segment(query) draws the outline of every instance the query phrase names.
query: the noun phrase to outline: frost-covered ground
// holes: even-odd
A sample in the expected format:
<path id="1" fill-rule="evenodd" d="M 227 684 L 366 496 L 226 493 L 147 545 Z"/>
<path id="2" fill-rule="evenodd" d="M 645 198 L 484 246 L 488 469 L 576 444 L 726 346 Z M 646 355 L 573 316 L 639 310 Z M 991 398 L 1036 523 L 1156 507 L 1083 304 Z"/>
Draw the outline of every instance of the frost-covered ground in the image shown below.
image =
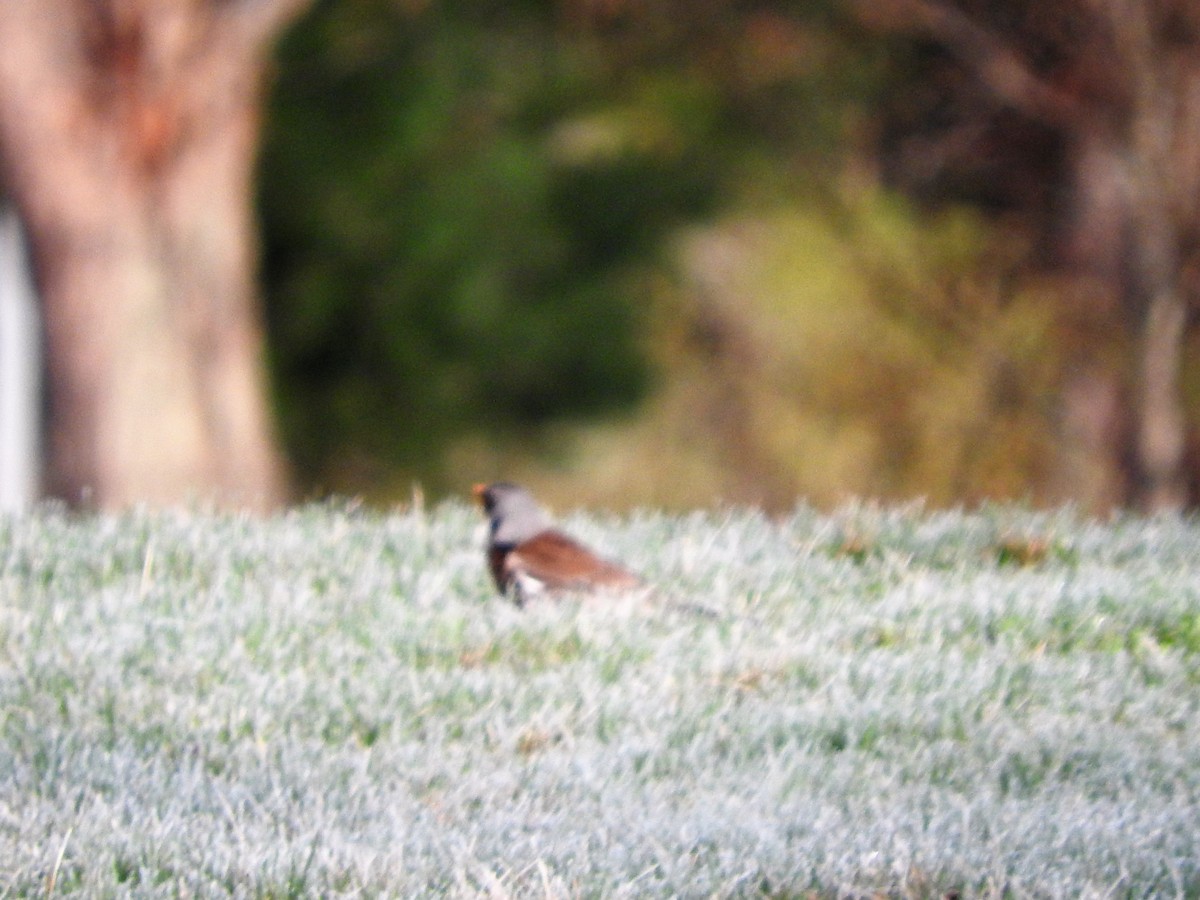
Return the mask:
<path id="1" fill-rule="evenodd" d="M 660 585 L 656 598 L 514 608 L 491 594 L 481 561 L 479 516 L 462 504 L 423 513 L 384 515 L 316 506 L 266 520 L 181 513 L 77 518 L 52 510 L 0 523 L 0 896 L 591 896 L 900 896 L 1127 897 L 1200 895 L 1200 526 L 1188 520 L 1124 518 L 1106 524 L 1003 506 L 973 513 L 851 507 L 826 516 L 805 508 L 776 522 L 744 509 L 688 516 L 570 517 L 569 527 Z M 714 618 L 679 609 L 681 600 L 709 606 Z"/>

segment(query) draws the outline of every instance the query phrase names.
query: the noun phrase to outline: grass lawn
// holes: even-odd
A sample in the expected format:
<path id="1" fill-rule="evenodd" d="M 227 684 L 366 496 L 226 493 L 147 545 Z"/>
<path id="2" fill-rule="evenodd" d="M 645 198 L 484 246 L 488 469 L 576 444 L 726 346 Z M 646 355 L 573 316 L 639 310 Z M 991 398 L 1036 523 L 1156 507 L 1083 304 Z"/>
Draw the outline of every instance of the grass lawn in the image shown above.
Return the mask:
<path id="1" fill-rule="evenodd" d="M 522 611 L 493 595 L 483 567 L 481 518 L 463 504 L 387 515 L 339 507 L 306 507 L 267 520 L 183 512 L 78 518 L 54 509 L 0 522 L 0 896 L 240 896 L 736 897 L 871 896 L 1103 897 L 1200 896 L 1200 524 L 1181 518 L 1095 520 L 999 505 L 976 512 L 850 506 L 826 515 L 803 506 L 781 520 L 738 509 L 688 515 L 568 516 L 569 528 L 659 585 L 655 598 L 539 604 Z M 681 610 L 679 600 L 712 608 L 714 617 Z"/>

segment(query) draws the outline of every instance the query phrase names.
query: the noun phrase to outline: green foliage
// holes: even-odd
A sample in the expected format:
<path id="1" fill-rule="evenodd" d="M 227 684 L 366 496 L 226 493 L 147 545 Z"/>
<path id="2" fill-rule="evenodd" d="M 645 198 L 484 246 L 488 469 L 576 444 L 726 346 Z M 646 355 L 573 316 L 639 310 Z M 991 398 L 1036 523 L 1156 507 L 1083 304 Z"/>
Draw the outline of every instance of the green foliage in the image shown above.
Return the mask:
<path id="1" fill-rule="evenodd" d="M 884 54 L 847 25 L 838 4 L 687 2 L 572 6 L 555 3 L 483 4 L 454 0 L 410 4 L 379 0 L 320 1 L 282 44 L 262 160 L 260 201 L 265 233 L 265 271 L 274 374 L 285 439 L 306 488 L 388 494 L 416 477 L 438 494 L 446 452 L 477 448 L 555 447 L 560 426 L 631 407 L 646 397 L 655 373 L 672 382 L 689 362 L 664 348 L 663 319 L 679 318 L 676 241 L 682 225 L 715 221 L 722 210 L 747 202 L 770 210 L 795 204 L 798 193 L 825 195 L 844 149 L 861 141 L 865 101 L 878 92 Z"/>
<path id="2" fill-rule="evenodd" d="M 500 471 L 558 493 L 543 458 L 570 459 L 599 495 L 685 507 L 721 496 L 786 508 L 799 493 L 829 505 L 850 494 L 954 500 L 1013 496 L 1057 500 L 1055 394 L 1077 329 L 1065 325 L 1055 289 L 1027 276 L 1030 239 L 1004 231 L 977 192 L 942 190 L 935 212 L 881 186 L 868 163 L 881 150 L 886 174 L 906 121 L 902 96 L 928 66 L 909 38 L 857 28 L 840 4 L 662 0 L 646 4 L 471 3 L 328 0 L 318 3 L 282 46 L 263 159 L 261 197 L 273 363 L 284 434 L 304 489 L 393 497 L 418 478 L 437 496 L 465 471 Z M 575 425 L 636 407 L 638 415 L 583 431 Z M 580 500 L 578 478 L 568 472 L 572 500 Z"/>
<path id="3" fill-rule="evenodd" d="M 893 192 L 852 184 L 838 196 L 813 191 L 780 208 L 728 217 L 713 227 L 690 235 L 682 253 L 694 284 L 694 300 L 679 316 L 686 324 L 658 346 L 672 382 L 657 395 L 647 423 L 637 423 L 593 448 L 588 473 L 618 471 L 599 497 L 621 496 L 623 484 L 672 508 L 708 502 L 713 495 L 787 509 L 798 494 L 827 507 L 853 494 L 897 498 L 918 494 L 940 504 L 987 498 L 1054 499 L 1049 473 L 1055 436 L 1052 399 L 1064 358 L 1055 341 L 1057 320 L 1046 292 L 1013 280 L 1013 252 L 999 246 L 982 217 L 962 207 L 927 216 Z M 577 502 L 579 486 L 571 483 L 569 496 Z"/>
<path id="4" fill-rule="evenodd" d="M 261 203 L 273 365 L 285 438 L 305 480 L 331 487 L 361 487 L 363 464 L 373 476 L 393 466 L 438 483 L 439 454 L 455 435 L 481 430 L 495 438 L 559 419 L 626 407 L 645 393 L 650 369 L 640 346 L 642 268 L 673 221 L 709 208 L 716 188 L 712 166 L 694 152 L 706 132 L 698 101 L 677 77 L 660 91 L 627 94 L 605 81 L 606 72 L 589 60 L 585 45 L 556 36 L 553 6 L 533 3 L 500 9 L 472 3 L 436 3 L 410 9 L 380 0 L 322 1 L 283 43 L 261 168 Z"/>

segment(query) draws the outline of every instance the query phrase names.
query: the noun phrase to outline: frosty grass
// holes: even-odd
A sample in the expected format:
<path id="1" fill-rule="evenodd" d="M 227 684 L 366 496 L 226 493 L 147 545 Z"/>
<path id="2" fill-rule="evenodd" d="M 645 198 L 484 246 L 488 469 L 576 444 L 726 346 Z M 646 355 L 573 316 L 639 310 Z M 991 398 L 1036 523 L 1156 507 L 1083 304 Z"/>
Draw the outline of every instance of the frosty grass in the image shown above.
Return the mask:
<path id="1" fill-rule="evenodd" d="M 972 512 L 853 505 L 826 515 L 803 506 L 780 520 L 744 508 L 688 515 L 568 516 L 567 526 L 657 585 L 652 597 L 544 603 L 520 611 L 492 592 L 483 565 L 478 513 L 453 503 L 427 512 L 370 513 L 347 506 L 310 506 L 267 519 L 179 512 L 78 517 L 53 508 L 0 521 L 0 897 L 86 896 L 241 897 L 413 896 L 490 897 L 1193 897 L 1200 896 L 1200 525 L 1186 517 L 1092 519 L 999 505 Z"/>

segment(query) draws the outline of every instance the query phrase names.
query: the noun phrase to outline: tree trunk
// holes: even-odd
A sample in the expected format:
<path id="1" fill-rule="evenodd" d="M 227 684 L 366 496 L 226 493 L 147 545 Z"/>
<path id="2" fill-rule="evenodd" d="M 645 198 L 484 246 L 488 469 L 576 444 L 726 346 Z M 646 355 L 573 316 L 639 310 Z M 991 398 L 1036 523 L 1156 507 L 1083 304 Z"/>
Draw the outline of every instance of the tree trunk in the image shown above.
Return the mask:
<path id="1" fill-rule="evenodd" d="M 1193 33 L 1177 43 L 1168 38 L 1177 29 L 1192 30 L 1183 20 L 1174 20 L 1163 10 L 1143 7 L 1140 16 L 1132 16 L 1114 3 L 1108 7 L 1113 32 L 1130 65 L 1131 103 L 1125 156 L 1130 165 L 1129 220 L 1130 261 L 1126 305 L 1136 325 L 1136 432 L 1133 446 L 1135 503 L 1145 510 L 1180 509 L 1187 503 L 1187 420 L 1181 387 L 1188 304 L 1185 263 L 1189 238 L 1197 229 L 1196 191 L 1200 174 L 1194 143 L 1200 131 L 1200 42 Z"/>
<path id="2" fill-rule="evenodd" d="M 1187 502 L 1186 455 L 1186 421 L 1179 385 L 1185 335 L 1186 309 L 1175 292 L 1167 290 L 1152 298 L 1143 324 L 1139 352 L 1139 389 L 1141 394 L 1138 412 L 1136 443 L 1138 505 L 1146 510 L 1182 509 Z"/>
<path id="3" fill-rule="evenodd" d="M 3 0 L 0 9 L 0 142 L 7 179 L 28 230 L 43 308 L 49 396 L 46 474 L 47 492 L 73 503 L 117 508 L 136 502 L 163 504 L 202 500 L 263 509 L 281 500 L 281 468 L 272 439 L 261 360 L 262 338 L 254 279 L 255 248 L 251 193 L 264 47 L 298 2 L 161 2 L 157 0 Z"/>
<path id="4" fill-rule="evenodd" d="M 1068 170 L 1072 176 L 1063 196 L 1070 198 L 1059 213 L 1064 216 L 1057 252 L 1059 262 L 1073 277 L 1063 282 L 1064 319 L 1075 337 L 1058 399 L 1059 415 L 1057 449 L 1050 494 L 1055 499 L 1072 501 L 1093 512 L 1129 505 L 1135 458 L 1127 446 L 1136 430 L 1125 363 L 1129 359 L 1130 319 L 1124 308 L 1129 257 L 1128 246 L 1129 181 L 1120 148 L 1105 128 L 1089 128 L 1072 136 Z"/>

